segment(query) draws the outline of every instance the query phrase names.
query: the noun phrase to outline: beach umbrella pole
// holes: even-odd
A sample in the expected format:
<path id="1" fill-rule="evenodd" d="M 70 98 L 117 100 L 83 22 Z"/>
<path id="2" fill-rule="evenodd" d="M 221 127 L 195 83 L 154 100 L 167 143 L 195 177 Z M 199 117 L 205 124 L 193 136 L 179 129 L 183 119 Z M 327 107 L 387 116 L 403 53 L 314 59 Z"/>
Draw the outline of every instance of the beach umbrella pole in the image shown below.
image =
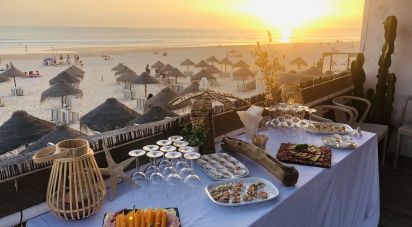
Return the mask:
<path id="1" fill-rule="evenodd" d="M 145 97 L 147 97 L 147 84 L 145 84 Z"/>
<path id="2" fill-rule="evenodd" d="M 64 107 L 64 98 L 65 97 L 61 96 L 61 104 L 62 110 Z"/>
<path id="3" fill-rule="evenodd" d="M 16 81 L 15 77 L 13 77 L 14 82 L 14 86 L 16 90 Z"/>

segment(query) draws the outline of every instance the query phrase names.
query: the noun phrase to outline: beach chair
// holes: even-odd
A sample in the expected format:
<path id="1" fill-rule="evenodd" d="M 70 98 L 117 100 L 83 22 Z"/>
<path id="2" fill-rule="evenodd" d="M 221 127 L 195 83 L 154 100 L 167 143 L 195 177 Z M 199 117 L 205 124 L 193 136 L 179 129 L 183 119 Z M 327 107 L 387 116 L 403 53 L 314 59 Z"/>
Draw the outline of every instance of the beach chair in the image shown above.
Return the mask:
<path id="1" fill-rule="evenodd" d="M 135 100 L 137 100 L 136 102 L 136 106 L 137 112 L 142 113 L 144 111 L 144 107 L 146 103 L 147 99 L 144 97 L 140 97 Z"/>

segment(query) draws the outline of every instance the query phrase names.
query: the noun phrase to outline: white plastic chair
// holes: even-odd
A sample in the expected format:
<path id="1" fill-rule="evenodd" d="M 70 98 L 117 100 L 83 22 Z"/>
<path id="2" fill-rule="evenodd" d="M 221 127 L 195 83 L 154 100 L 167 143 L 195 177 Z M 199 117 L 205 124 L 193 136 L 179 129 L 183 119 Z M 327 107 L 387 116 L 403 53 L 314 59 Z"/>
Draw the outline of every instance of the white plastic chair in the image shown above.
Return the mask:
<path id="1" fill-rule="evenodd" d="M 386 125 L 377 124 L 369 123 L 365 123 L 363 122 L 367 116 L 371 108 L 371 104 L 368 99 L 352 96 L 340 96 L 333 99 L 332 102 L 335 105 L 343 107 L 353 111 L 355 117 L 355 122 L 349 123 L 350 127 L 356 128 L 360 127 L 364 131 L 371 132 L 377 134 L 378 141 L 383 141 L 383 148 L 382 154 L 381 165 L 384 166 L 385 159 L 387 148 L 388 135 L 388 131 L 389 127 Z M 364 113 L 359 117 L 359 114 L 358 110 L 349 104 L 352 100 L 356 100 L 364 103 L 366 106 Z M 360 121 L 356 121 L 359 118 Z"/>
<path id="2" fill-rule="evenodd" d="M 396 146 L 394 164 L 394 170 L 396 170 L 397 166 L 398 157 L 400 152 L 400 148 L 402 136 L 412 137 L 412 124 L 411 122 L 407 122 L 405 119 L 407 112 L 408 108 L 408 104 L 412 99 L 412 97 L 408 97 L 402 110 L 401 119 L 402 126 L 398 128 L 397 135 Z"/>
<path id="3" fill-rule="evenodd" d="M 311 118 L 316 121 L 327 122 L 332 122 L 332 120 L 325 118 L 325 114 L 331 112 L 329 111 L 333 111 L 334 113 L 335 118 L 336 122 L 348 124 L 354 122 L 354 115 L 352 111 L 346 108 L 334 105 L 321 105 L 317 106 L 311 107 L 317 111 L 311 115 Z"/>

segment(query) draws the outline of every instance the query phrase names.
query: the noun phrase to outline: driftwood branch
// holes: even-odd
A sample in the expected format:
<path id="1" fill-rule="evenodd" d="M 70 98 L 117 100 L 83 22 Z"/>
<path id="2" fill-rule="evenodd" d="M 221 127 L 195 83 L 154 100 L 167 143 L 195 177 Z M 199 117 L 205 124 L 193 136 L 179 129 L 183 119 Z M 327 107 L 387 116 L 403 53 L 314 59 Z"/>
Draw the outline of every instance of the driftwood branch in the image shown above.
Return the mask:
<path id="1" fill-rule="evenodd" d="M 268 155 L 265 151 L 260 148 L 256 146 L 237 139 L 228 137 L 224 137 L 222 141 L 222 148 L 229 151 L 238 152 L 246 156 L 260 164 L 262 166 L 281 181 L 286 186 L 294 186 L 299 178 L 299 172 L 292 166 L 287 166 L 282 163 L 275 158 Z"/>

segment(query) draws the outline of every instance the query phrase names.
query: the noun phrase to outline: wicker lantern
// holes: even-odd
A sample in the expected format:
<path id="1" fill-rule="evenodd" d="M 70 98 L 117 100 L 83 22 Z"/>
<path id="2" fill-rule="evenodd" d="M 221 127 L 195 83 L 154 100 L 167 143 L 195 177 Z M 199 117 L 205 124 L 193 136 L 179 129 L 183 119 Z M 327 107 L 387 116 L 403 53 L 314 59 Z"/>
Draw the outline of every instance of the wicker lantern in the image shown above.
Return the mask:
<path id="1" fill-rule="evenodd" d="M 53 161 L 52 169 L 49 180 L 46 198 L 50 211 L 59 218 L 63 218 L 67 220 L 75 220 L 85 218 L 93 214 L 100 209 L 104 200 L 106 193 L 103 179 L 93 155 L 93 150 L 90 149 L 88 141 L 80 139 L 60 141 L 54 146 L 50 146 L 39 151 L 33 157 L 34 163 L 39 163 Z"/>

